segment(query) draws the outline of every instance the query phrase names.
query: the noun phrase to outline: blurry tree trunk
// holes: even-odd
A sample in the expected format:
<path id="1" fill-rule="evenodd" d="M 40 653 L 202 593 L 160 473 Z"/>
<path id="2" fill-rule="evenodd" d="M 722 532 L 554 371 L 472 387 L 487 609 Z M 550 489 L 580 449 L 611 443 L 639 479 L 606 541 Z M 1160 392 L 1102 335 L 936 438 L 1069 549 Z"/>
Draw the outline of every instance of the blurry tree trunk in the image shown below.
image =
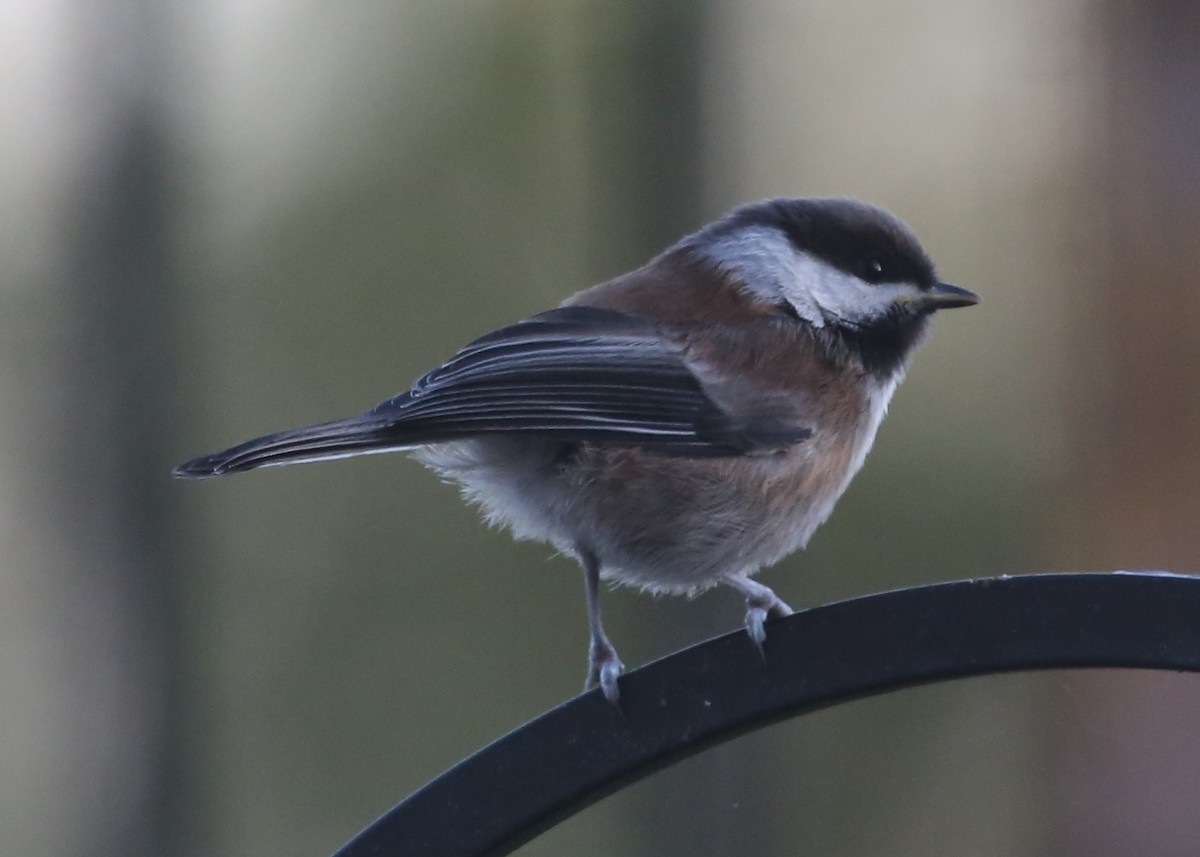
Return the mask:
<path id="1" fill-rule="evenodd" d="M 1067 558 L 1075 568 L 1155 568 L 1200 573 L 1200 513 L 1193 501 L 1200 472 L 1200 391 L 1194 385 L 1200 358 L 1200 98 L 1200 5 L 1161 0 L 1134 3 L 1115 0 L 1100 5 L 1100 43 L 1107 65 L 1097 161 L 1088 182 L 1095 196 L 1087 212 L 1106 211 L 1108 220 L 1101 226 L 1102 282 L 1076 285 L 1081 294 L 1098 294 L 1095 306 L 1069 308 L 1077 321 L 1072 399 L 1077 403 L 1071 428 L 1073 471 L 1063 512 Z M 1195 855 L 1200 838 L 1200 683 L 1183 675 L 1102 672 L 1074 678 L 1073 708 L 1057 744 L 1064 806 L 1059 853 L 1087 855 Z"/>
<path id="2" fill-rule="evenodd" d="M 169 234 L 162 78 L 155 61 L 163 54 L 160 7 L 140 0 L 115 0 L 97 5 L 76 4 L 78 131 L 88 141 L 64 206 L 63 233 L 66 312 L 68 321 L 66 388 L 61 391 L 64 425 L 47 428 L 47 442 L 68 452 L 57 460 L 58 530 L 88 579 L 80 584 L 95 596 L 82 599 L 70 627 L 64 627 L 87 718 L 87 753 L 98 761 L 78 771 L 91 803 L 78 822 L 89 855 L 175 854 L 182 834 L 176 810 L 176 743 L 169 731 L 180 723 L 177 692 L 183 673 L 179 661 L 181 627 L 174 597 L 177 563 L 167 542 L 170 480 L 165 449 L 177 409 L 172 406 L 178 330 L 168 259 Z"/>

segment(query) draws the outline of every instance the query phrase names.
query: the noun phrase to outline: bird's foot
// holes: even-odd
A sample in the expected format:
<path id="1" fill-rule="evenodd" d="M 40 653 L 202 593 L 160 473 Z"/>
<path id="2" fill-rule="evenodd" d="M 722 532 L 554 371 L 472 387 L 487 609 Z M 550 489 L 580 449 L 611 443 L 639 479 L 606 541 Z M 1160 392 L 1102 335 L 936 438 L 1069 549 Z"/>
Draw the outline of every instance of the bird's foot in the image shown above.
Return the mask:
<path id="1" fill-rule="evenodd" d="M 613 645 L 606 639 L 593 640 L 589 649 L 589 658 L 588 673 L 584 688 L 585 692 L 599 685 L 607 700 L 614 705 L 618 705 L 619 695 L 618 679 L 624 668 Z"/>
<path id="2" fill-rule="evenodd" d="M 765 621 L 768 615 L 767 610 L 761 607 L 748 606 L 745 618 L 745 626 L 748 634 L 758 649 L 762 652 L 765 639 Z"/>
<path id="3" fill-rule="evenodd" d="M 794 611 L 768 587 L 743 576 L 726 578 L 726 584 L 745 594 L 747 609 L 744 622 L 748 635 L 761 653 L 765 640 L 765 622 L 769 616 L 780 618 L 792 615 Z"/>

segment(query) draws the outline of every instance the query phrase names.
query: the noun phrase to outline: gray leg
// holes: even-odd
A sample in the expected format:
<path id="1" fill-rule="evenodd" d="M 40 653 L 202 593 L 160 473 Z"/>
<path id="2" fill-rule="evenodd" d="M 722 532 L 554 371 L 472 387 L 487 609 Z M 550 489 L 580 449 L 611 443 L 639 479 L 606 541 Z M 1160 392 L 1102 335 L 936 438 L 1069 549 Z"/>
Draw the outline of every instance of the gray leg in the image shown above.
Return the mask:
<path id="1" fill-rule="evenodd" d="M 607 637 L 602 625 L 599 601 L 600 566 L 598 560 L 590 551 L 579 549 L 577 555 L 584 572 L 586 597 L 590 636 L 588 672 L 584 687 L 585 691 L 599 685 L 605 697 L 613 704 L 617 704 L 619 696 L 618 678 L 624 667 L 619 659 L 615 648 Z"/>
<path id="2" fill-rule="evenodd" d="M 747 608 L 745 619 L 746 630 L 753 641 L 761 650 L 765 636 L 764 623 L 768 615 L 785 618 L 795 612 L 768 587 L 743 575 L 731 575 L 722 579 L 723 583 L 745 595 Z"/>

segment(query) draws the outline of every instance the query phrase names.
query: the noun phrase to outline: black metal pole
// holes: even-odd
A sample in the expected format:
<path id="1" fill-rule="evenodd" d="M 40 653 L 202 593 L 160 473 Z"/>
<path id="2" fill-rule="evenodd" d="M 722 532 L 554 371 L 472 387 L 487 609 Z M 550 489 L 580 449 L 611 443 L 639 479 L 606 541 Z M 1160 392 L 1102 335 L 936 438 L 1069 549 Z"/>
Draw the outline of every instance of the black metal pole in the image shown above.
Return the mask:
<path id="1" fill-rule="evenodd" d="M 481 857 L 507 854 L 536 835 L 610 793 L 669 764 L 744 733 L 793 716 L 863 697 L 942 680 L 996 673 L 1054 668 L 1115 667 L 1200 671 L 1200 577 L 1151 572 L 1033 575 L 971 580 L 894 591 L 823 606 L 769 624 L 764 659 L 741 631 L 718 637 L 650 664 L 623 676 L 620 712 L 595 691 L 578 697 L 528 723 L 471 756 L 401 802 L 336 853 L 333 857 Z"/>

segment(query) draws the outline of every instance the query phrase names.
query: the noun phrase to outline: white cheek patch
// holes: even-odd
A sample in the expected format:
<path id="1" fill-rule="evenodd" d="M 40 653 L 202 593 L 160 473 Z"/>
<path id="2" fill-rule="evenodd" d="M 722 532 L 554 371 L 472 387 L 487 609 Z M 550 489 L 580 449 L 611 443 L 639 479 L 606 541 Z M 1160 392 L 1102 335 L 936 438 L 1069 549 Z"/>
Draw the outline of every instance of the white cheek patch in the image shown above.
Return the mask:
<path id="1" fill-rule="evenodd" d="M 839 322 L 851 325 L 860 325 L 881 317 L 901 299 L 919 293 L 914 285 L 907 283 L 868 283 L 794 247 L 784 233 L 769 227 L 748 227 L 735 233 L 724 236 L 702 248 L 713 261 L 739 278 L 756 296 L 772 302 L 787 301 L 801 317 L 816 327 Z"/>
<path id="2" fill-rule="evenodd" d="M 698 248 L 721 268 L 736 276 L 753 295 L 774 304 L 786 300 L 794 305 L 801 317 L 819 325 L 823 324 L 816 306 L 809 300 L 797 300 L 794 286 L 799 276 L 809 276 L 798 268 L 803 259 L 783 233 L 771 227 L 747 227 L 736 232 L 725 235 L 711 242 L 698 244 Z"/>
<path id="3" fill-rule="evenodd" d="M 810 303 L 819 308 L 823 321 L 858 326 L 881 318 L 900 302 L 918 294 L 918 289 L 911 283 L 869 283 L 855 276 L 842 271 L 810 255 L 797 252 L 794 265 L 795 277 L 790 285 L 784 287 L 783 296 L 799 308 L 799 303 Z"/>

